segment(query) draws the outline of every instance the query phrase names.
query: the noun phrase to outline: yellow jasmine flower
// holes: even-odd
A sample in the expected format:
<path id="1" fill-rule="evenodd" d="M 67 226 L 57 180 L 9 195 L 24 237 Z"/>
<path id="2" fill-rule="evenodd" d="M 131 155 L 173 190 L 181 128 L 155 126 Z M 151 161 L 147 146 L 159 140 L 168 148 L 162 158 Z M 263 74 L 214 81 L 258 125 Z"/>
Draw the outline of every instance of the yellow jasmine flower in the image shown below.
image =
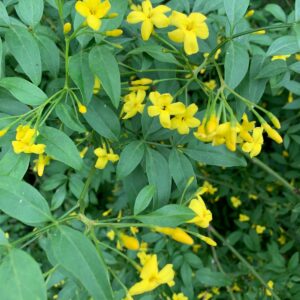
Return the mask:
<path id="1" fill-rule="evenodd" d="M 198 195 L 202 195 L 206 193 L 211 194 L 209 195 L 213 195 L 217 192 L 218 188 L 215 187 L 207 181 L 204 181 L 203 186 L 198 190 L 196 194 Z"/>
<path id="2" fill-rule="evenodd" d="M 274 282 L 271 280 L 270 279 L 267 283 L 267 286 L 270 288 L 268 289 L 265 290 L 266 295 L 270 297 L 272 296 L 272 293 L 269 289 L 270 289 L 272 290 L 274 286 Z"/>
<path id="3" fill-rule="evenodd" d="M 152 84 L 153 80 L 149 78 L 140 78 L 142 79 L 135 80 L 131 82 L 131 85 L 137 86 L 138 85 L 147 85 Z"/>
<path id="4" fill-rule="evenodd" d="M 81 114 L 85 114 L 87 111 L 87 107 L 84 105 L 80 103 L 78 103 L 78 109 Z"/>
<path id="5" fill-rule="evenodd" d="M 172 103 L 173 99 L 173 98 L 170 93 L 161 94 L 158 92 L 151 92 L 149 96 L 149 98 L 153 105 L 148 107 L 148 113 L 150 117 L 159 116 L 160 122 L 162 126 L 162 127 L 170 129 L 171 127 L 171 115 L 175 115 L 182 114 L 185 112 L 185 106 L 182 102 Z"/>
<path id="6" fill-rule="evenodd" d="M 113 241 L 115 237 L 115 233 L 114 230 L 111 230 L 107 232 L 106 236 L 107 236 L 109 240 Z"/>
<path id="7" fill-rule="evenodd" d="M 130 230 L 133 235 L 137 235 L 135 234 L 139 232 L 139 229 L 137 227 L 133 226 L 132 227 L 131 225 Z"/>
<path id="8" fill-rule="evenodd" d="M 192 220 L 188 221 L 188 223 L 193 223 L 200 227 L 205 228 L 207 228 L 212 220 L 212 215 L 211 211 L 207 209 L 205 204 L 203 200 L 199 195 L 197 198 L 198 199 L 192 199 L 189 205 L 189 208 L 194 211 L 196 215 Z"/>
<path id="9" fill-rule="evenodd" d="M 173 294 L 172 296 L 172 300 L 189 300 L 188 297 L 186 297 L 183 293 L 179 293 L 177 294 Z"/>
<path id="10" fill-rule="evenodd" d="M 190 130 L 190 128 L 194 128 L 199 126 L 200 125 L 200 121 L 196 118 L 194 116 L 198 110 L 198 109 L 197 105 L 193 103 L 186 107 L 184 113 L 176 115 L 175 117 L 171 119 L 171 129 L 177 129 L 178 133 L 183 135 L 184 134 L 189 134 Z"/>
<path id="11" fill-rule="evenodd" d="M 238 197 L 232 196 L 230 199 L 231 202 L 234 208 L 239 208 L 237 207 L 241 206 L 242 202 L 241 201 Z"/>
<path id="12" fill-rule="evenodd" d="M 144 242 L 143 241 L 140 245 L 140 251 L 145 251 L 145 253 L 148 249 L 148 243 Z"/>
<path id="13" fill-rule="evenodd" d="M 248 195 L 249 199 L 253 200 L 257 200 L 258 198 L 258 196 L 254 194 L 250 194 Z"/>
<path id="14" fill-rule="evenodd" d="M 199 293 L 197 297 L 197 299 L 206 300 L 208 300 L 212 298 L 213 296 L 213 294 L 209 292 L 205 291 L 200 293 Z"/>
<path id="15" fill-rule="evenodd" d="M 193 252 L 196 253 L 197 253 L 202 246 L 199 244 L 194 244 L 192 247 Z"/>
<path id="16" fill-rule="evenodd" d="M 252 9 L 250 10 L 245 14 L 245 18 L 248 18 L 253 16 L 255 12 L 255 11 L 256 10 Z"/>
<path id="17" fill-rule="evenodd" d="M 260 30 L 253 32 L 253 34 L 262 35 L 266 34 L 266 30 Z"/>
<path id="18" fill-rule="evenodd" d="M 96 31 L 98 31 L 101 25 L 101 19 L 106 16 L 109 11 L 111 7 L 110 1 L 106 0 L 103 2 L 100 0 L 84 0 L 82 1 L 77 1 L 75 5 L 75 8 L 78 13 L 82 16 L 86 18 L 86 22 L 89 27 Z"/>
<path id="19" fill-rule="evenodd" d="M 44 170 L 46 165 L 49 165 L 50 161 L 50 157 L 46 155 L 40 154 L 38 157 L 38 159 L 34 160 L 35 165 L 33 169 L 36 173 L 37 171 L 38 176 L 43 176 Z"/>
<path id="20" fill-rule="evenodd" d="M 282 234 L 281 234 L 279 238 L 277 240 L 280 245 L 284 245 L 286 242 L 286 236 Z"/>
<path id="21" fill-rule="evenodd" d="M 240 137 L 244 140 L 248 142 L 252 142 L 253 140 L 252 136 L 249 133 L 249 131 L 252 131 L 255 127 L 255 121 L 253 121 L 249 122 L 247 114 L 244 113 L 242 117 L 242 124 L 238 127 L 240 128 L 239 137 Z"/>
<path id="22" fill-rule="evenodd" d="M 242 147 L 242 150 L 245 152 L 250 153 L 250 156 L 251 158 L 258 155 L 261 151 L 264 140 L 263 139 L 263 128 L 259 127 L 255 127 L 253 131 L 252 140 L 251 142 L 245 142 Z"/>
<path id="23" fill-rule="evenodd" d="M 130 250 L 139 250 L 139 242 L 135 237 L 129 236 L 123 233 L 120 234 L 120 239 L 124 247 Z"/>
<path id="24" fill-rule="evenodd" d="M 266 131 L 269 137 L 269 138 L 273 139 L 276 143 L 280 144 L 284 141 L 283 140 L 279 133 L 275 130 L 267 123 L 266 122 L 262 124 L 263 129 Z"/>
<path id="25" fill-rule="evenodd" d="M 123 30 L 121 29 L 113 29 L 115 30 L 106 31 L 105 34 L 106 36 L 111 37 L 117 37 L 123 34 Z"/>
<path id="26" fill-rule="evenodd" d="M 109 209 L 105 211 L 102 213 L 102 216 L 107 217 L 105 216 L 109 216 L 112 212 L 112 209 Z"/>
<path id="27" fill-rule="evenodd" d="M 266 227 L 264 226 L 257 225 L 256 224 L 255 229 L 258 234 L 262 234 L 266 229 Z"/>
<path id="28" fill-rule="evenodd" d="M 95 165 L 95 168 L 100 169 L 104 169 L 109 161 L 114 162 L 118 161 L 119 159 L 119 157 L 116 153 L 115 155 L 112 149 L 111 150 L 110 148 L 108 153 L 104 144 L 102 148 L 100 147 L 94 150 L 94 154 L 98 157 L 97 161 Z"/>
<path id="29" fill-rule="evenodd" d="M 45 150 L 46 145 L 42 144 L 34 144 L 35 140 L 35 139 L 38 134 L 37 130 L 32 128 L 31 129 L 29 125 L 22 126 L 24 125 L 20 125 L 17 127 L 16 134 L 16 140 L 12 142 L 13 147 L 15 154 L 24 153 L 31 154 L 29 153 L 39 154 L 43 154 Z"/>
<path id="30" fill-rule="evenodd" d="M 290 91 L 288 97 L 288 103 L 292 103 L 294 100 L 293 95 Z M 299 54 L 299 56 L 300 56 L 300 55 Z M 299 60 L 300 60 L 300 59 L 299 58 Z"/>
<path id="31" fill-rule="evenodd" d="M 9 129 L 7 128 L 3 128 L 5 129 L 1 129 L 0 132 L 0 137 L 2 137 L 7 133 Z"/>
<path id="32" fill-rule="evenodd" d="M 83 158 L 84 158 L 88 150 L 88 147 L 84 147 L 80 152 L 80 157 Z"/>
<path id="33" fill-rule="evenodd" d="M 209 237 L 201 235 L 199 235 L 200 239 L 209 245 L 214 247 L 218 245 L 217 244 L 214 240 Z"/>
<path id="34" fill-rule="evenodd" d="M 212 291 L 215 295 L 219 295 L 220 293 L 220 288 L 218 287 L 212 287 Z"/>
<path id="35" fill-rule="evenodd" d="M 129 294 L 132 296 L 141 294 L 152 291 L 162 284 L 167 284 L 171 287 L 175 284 L 173 280 L 174 280 L 175 273 L 173 269 L 173 264 L 168 264 L 159 271 L 158 268 L 157 255 L 152 255 L 147 261 L 143 267 L 140 274 L 141 281 L 133 285 L 129 290 Z"/>
<path id="36" fill-rule="evenodd" d="M 242 222 L 248 222 L 250 219 L 251 218 L 247 215 L 243 214 L 239 214 L 239 221 Z"/>
<path id="37" fill-rule="evenodd" d="M 229 130 L 226 132 L 225 137 L 225 143 L 227 148 L 231 151 L 236 151 L 237 137 L 237 133 L 239 132 L 239 128 L 232 124 L 230 124 Z"/>
<path id="38" fill-rule="evenodd" d="M 207 39 L 209 35 L 209 30 L 207 25 L 205 22 L 206 18 L 203 14 L 196 12 L 192 13 L 188 16 L 182 13 L 175 11 L 173 11 L 170 17 L 170 24 L 178 28 L 168 33 L 169 38 L 173 41 L 179 43 L 184 43 L 184 50 L 187 55 L 191 55 L 197 53 L 199 49 L 197 38 L 203 39 Z"/>
<path id="39" fill-rule="evenodd" d="M 166 28 L 169 24 L 169 18 L 164 14 L 172 9 L 164 5 L 158 5 L 157 7 L 153 8 L 150 0 L 146 0 L 142 2 L 141 10 L 134 10 L 130 12 L 127 18 L 127 22 L 131 24 L 142 23 L 141 30 L 142 39 L 146 41 L 150 38 L 151 35 L 154 30 L 154 26 L 158 28 Z"/>
<path id="40" fill-rule="evenodd" d="M 236 283 L 235 282 L 231 289 L 233 292 L 241 292 L 242 291 L 238 284 Z"/>
<path id="41" fill-rule="evenodd" d="M 123 106 L 122 112 L 126 114 L 124 115 L 122 119 L 128 119 L 134 117 L 136 114 L 141 113 L 143 112 L 145 104 L 143 104 L 143 102 L 146 96 L 146 92 L 140 89 L 136 92 L 133 92 L 125 96 L 124 99 L 125 102 Z"/>
<path id="42" fill-rule="evenodd" d="M 72 29 L 72 27 L 71 23 L 68 22 L 64 24 L 63 29 L 64 34 L 68 34 Z"/>
<path id="43" fill-rule="evenodd" d="M 145 253 L 147 252 L 143 251 L 140 251 L 139 253 L 138 251 L 137 257 L 139 258 L 140 262 L 140 263 L 143 267 L 147 261 L 151 258 L 151 257 L 150 253 L 149 255 Z"/>
<path id="44" fill-rule="evenodd" d="M 130 91 L 137 91 L 142 90 L 146 91 L 149 90 L 150 87 L 148 86 L 144 86 L 138 85 L 140 86 L 132 86 L 127 89 Z"/>
<path id="45" fill-rule="evenodd" d="M 277 55 L 273 56 L 271 60 L 273 61 L 278 60 L 282 60 L 286 61 L 291 55 Z"/>
<path id="46" fill-rule="evenodd" d="M 101 88 L 101 82 L 99 78 L 97 77 L 95 77 L 94 81 L 93 94 L 95 94 L 99 93 L 99 92 Z"/>
<path id="47" fill-rule="evenodd" d="M 158 227 L 154 230 L 156 231 L 164 234 L 169 236 L 174 240 L 183 244 L 192 245 L 194 242 L 191 236 L 184 231 L 183 229 L 179 228 L 162 227 Z"/>
<path id="48" fill-rule="evenodd" d="M 209 90 L 213 90 L 215 89 L 217 85 L 215 80 L 211 79 L 213 80 L 210 80 L 206 82 L 204 82 L 205 88 L 206 86 Z"/>

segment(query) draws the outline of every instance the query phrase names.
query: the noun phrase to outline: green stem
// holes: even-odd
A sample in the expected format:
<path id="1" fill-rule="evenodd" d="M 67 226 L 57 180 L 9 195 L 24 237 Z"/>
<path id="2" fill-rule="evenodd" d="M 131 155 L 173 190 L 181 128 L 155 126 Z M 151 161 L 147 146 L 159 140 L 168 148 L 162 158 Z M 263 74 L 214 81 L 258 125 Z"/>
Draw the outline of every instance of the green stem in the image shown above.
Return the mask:
<path id="1" fill-rule="evenodd" d="M 69 53 L 70 43 L 70 39 L 71 38 L 67 37 L 65 39 L 66 48 L 65 46 L 65 81 L 64 88 L 67 89 L 68 89 L 69 83 Z"/>
<path id="2" fill-rule="evenodd" d="M 209 228 L 209 229 L 214 236 L 218 238 L 222 242 L 224 246 L 228 247 L 228 248 L 249 270 L 265 288 L 271 292 L 273 297 L 277 300 L 280 300 L 279 296 L 276 294 L 274 290 L 270 289 L 267 284 L 264 280 L 257 272 L 248 262 L 244 257 L 240 255 L 240 253 L 223 238 L 211 225 Z"/>

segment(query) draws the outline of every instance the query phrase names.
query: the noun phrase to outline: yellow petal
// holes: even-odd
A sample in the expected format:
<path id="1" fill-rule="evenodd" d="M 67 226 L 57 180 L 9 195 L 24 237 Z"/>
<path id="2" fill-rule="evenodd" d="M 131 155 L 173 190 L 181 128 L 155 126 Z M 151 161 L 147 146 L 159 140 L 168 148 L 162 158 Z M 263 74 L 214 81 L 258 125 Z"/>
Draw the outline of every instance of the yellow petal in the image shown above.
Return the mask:
<path id="1" fill-rule="evenodd" d="M 175 274 L 174 269 L 173 271 L 173 266 L 172 264 L 168 264 L 159 272 L 158 277 L 159 275 L 159 282 L 160 284 L 169 283 L 173 281 Z"/>
<path id="2" fill-rule="evenodd" d="M 84 17 L 88 17 L 91 13 L 88 7 L 85 3 L 81 1 L 77 1 L 75 5 L 75 8 L 76 10 L 80 15 Z"/>
<path id="3" fill-rule="evenodd" d="M 129 290 L 129 294 L 132 296 L 142 294 L 151 291 L 157 287 L 159 285 L 154 281 L 143 280 L 133 285 Z"/>
<path id="4" fill-rule="evenodd" d="M 158 6 L 152 9 L 152 14 L 163 14 L 170 11 L 172 9 L 165 5 L 158 5 Z"/>
<path id="5" fill-rule="evenodd" d="M 108 162 L 108 161 L 107 157 L 100 157 L 102 158 L 98 158 L 95 165 L 95 168 L 100 169 L 104 169 L 106 166 Z"/>
<path id="6" fill-rule="evenodd" d="M 107 15 L 107 14 L 111 8 L 111 5 L 109 1 L 107 0 L 105 1 L 100 4 L 98 4 L 97 9 L 95 15 L 96 18 L 102 18 Z"/>
<path id="7" fill-rule="evenodd" d="M 205 15 L 202 14 L 197 12 L 194 12 L 190 14 L 188 18 L 191 21 L 197 26 L 202 23 L 207 19 Z"/>
<path id="8" fill-rule="evenodd" d="M 142 39 L 145 41 L 147 41 L 150 37 L 153 31 L 153 23 L 148 19 L 147 19 L 143 21 L 141 29 Z"/>
<path id="9" fill-rule="evenodd" d="M 184 31 L 180 29 L 177 29 L 168 33 L 168 36 L 173 42 L 182 43 L 184 42 L 184 38 L 185 36 Z"/>
<path id="10" fill-rule="evenodd" d="M 26 151 L 27 153 L 42 154 L 45 152 L 46 145 L 42 144 L 34 144 L 30 146 L 29 146 L 27 150 Z"/>
<path id="11" fill-rule="evenodd" d="M 185 14 L 175 11 L 173 11 L 170 17 L 170 24 L 182 29 L 185 28 L 188 22 L 188 18 Z"/>
<path id="12" fill-rule="evenodd" d="M 207 39 L 209 36 L 209 31 L 208 27 L 206 23 L 201 23 L 195 30 L 196 35 L 200 38 L 203 39 Z"/>
<path id="13" fill-rule="evenodd" d="M 164 28 L 168 26 L 170 22 L 169 18 L 163 14 L 154 14 L 151 18 L 152 23 L 158 28 Z"/>
<path id="14" fill-rule="evenodd" d="M 146 263 L 143 268 L 140 274 L 140 278 L 144 280 L 149 279 L 158 275 L 158 268 L 157 255 L 153 254 L 150 258 Z"/>
<path id="15" fill-rule="evenodd" d="M 171 128 L 171 124 L 170 115 L 167 111 L 161 111 L 160 115 L 159 116 L 161 125 L 163 126 L 161 127 L 167 128 Z"/>
<path id="16" fill-rule="evenodd" d="M 146 0 L 142 2 L 142 9 L 145 14 L 148 15 L 151 13 L 152 9 L 152 5 L 150 0 Z"/>
<path id="17" fill-rule="evenodd" d="M 199 50 L 196 34 L 190 31 L 186 31 L 185 34 L 184 45 L 184 49 L 187 55 L 191 55 L 197 53 Z"/>
<path id="18" fill-rule="evenodd" d="M 181 102 L 175 102 L 177 103 L 173 103 L 167 108 L 169 109 L 169 113 L 173 115 L 182 114 L 185 112 L 185 105 Z"/>
<path id="19" fill-rule="evenodd" d="M 143 22 L 146 18 L 145 14 L 142 12 L 136 11 L 132 11 L 132 13 L 131 11 L 127 17 L 127 22 L 131 24 L 135 24 L 138 23 Z"/>
<path id="20" fill-rule="evenodd" d="M 159 115 L 161 111 L 159 107 L 155 106 L 149 106 L 148 109 L 148 115 L 151 117 L 157 116 Z"/>
<path id="21" fill-rule="evenodd" d="M 101 20 L 97 18 L 93 15 L 89 15 L 86 20 L 89 27 L 96 31 L 98 31 L 101 25 Z"/>

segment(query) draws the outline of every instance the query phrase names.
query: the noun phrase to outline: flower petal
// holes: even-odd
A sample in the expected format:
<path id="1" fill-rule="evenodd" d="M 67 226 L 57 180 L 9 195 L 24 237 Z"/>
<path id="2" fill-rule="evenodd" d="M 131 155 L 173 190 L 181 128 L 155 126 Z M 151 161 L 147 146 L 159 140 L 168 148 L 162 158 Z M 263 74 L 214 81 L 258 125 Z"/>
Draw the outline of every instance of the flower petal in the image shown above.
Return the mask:
<path id="1" fill-rule="evenodd" d="M 101 20 L 97 18 L 93 15 L 89 15 L 86 20 L 89 27 L 93 29 L 94 31 L 98 31 L 101 25 Z"/>
<path id="2" fill-rule="evenodd" d="M 167 128 L 171 128 L 171 123 L 170 116 L 169 112 L 165 111 L 161 111 L 160 115 L 159 116 L 161 125 L 163 126 L 161 127 Z"/>
<path id="3" fill-rule="evenodd" d="M 95 15 L 98 18 L 103 18 L 106 14 L 107 16 L 107 14 L 111 8 L 111 5 L 109 1 L 107 0 L 105 1 L 100 4 L 98 4 Z"/>
<path id="4" fill-rule="evenodd" d="M 198 37 L 202 39 L 207 39 L 209 36 L 209 30 L 207 24 L 203 22 L 204 23 L 202 23 L 198 26 L 195 28 L 195 32 L 197 36 Z"/>
<path id="5" fill-rule="evenodd" d="M 76 10 L 80 15 L 84 17 L 88 17 L 91 13 L 88 7 L 85 3 L 81 1 L 77 1 L 75 5 L 75 8 Z"/>
<path id="6" fill-rule="evenodd" d="M 132 13 L 131 11 L 127 17 L 127 22 L 131 24 L 134 24 L 142 22 L 146 19 L 146 17 L 144 13 L 139 11 L 132 11 Z"/>
<path id="7" fill-rule="evenodd" d="M 145 41 L 147 41 L 150 37 L 153 31 L 153 23 L 148 19 L 146 19 L 142 24 L 141 32 L 142 38 Z"/>
<path id="8" fill-rule="evenodd" d="M 185 33 L 184 32 L 182 29 L 177 29 L 168 33 L 168 36 L 173 42 L 182 43 L 184 42 Z"/>
<path id="9" fill-rule="evenodd" d="M 186 31 L 185 34 L 184 45 L 184 49 L 186 53 L 186 54 L 191 55 L 197 53 L 199 50 L 196 34 L 190 31 Z"/>
<path id="10" fill-rule="evenodd" d="M 182 114 L 185 112 L 185 105 L 181 102 L 175 102 L 177 103 L 173 103 L 167 108 L 169 109 L 169 113 L 173 115 Z"/>
<path id="11" fill-rule="evenodd" d="M 164 28 L 168 26 L 170 22 L 169 18 L 163 14 L 154 14 L 151 18 L 152 23 L 158 28 Z"/>

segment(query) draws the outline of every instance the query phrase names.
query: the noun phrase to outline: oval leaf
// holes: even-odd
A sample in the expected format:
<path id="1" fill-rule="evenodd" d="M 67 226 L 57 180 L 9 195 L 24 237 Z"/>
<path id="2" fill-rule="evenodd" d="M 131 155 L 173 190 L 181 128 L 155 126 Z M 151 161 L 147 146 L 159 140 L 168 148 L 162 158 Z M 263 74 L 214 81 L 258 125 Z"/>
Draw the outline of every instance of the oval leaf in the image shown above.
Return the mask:
<path id="1" fill-rule="evenodd" d="M 136 199 L 134 206 L 134 214 L 137 215 L 148 207 L 155 193 L 155 186 L 151 185 L 147 185 L 149 186 L 145 186 L 139 193 Z"/>
<path id="2" fill-rule="evenodd" d="M 42 17 L 44 8 L 44 4 L 43 0 L 19 0 L 19 4 L 15 7 L 17 13 L 20 18 L 24 23 L 33 27 L 37 25 L 40 21 Z"/>

